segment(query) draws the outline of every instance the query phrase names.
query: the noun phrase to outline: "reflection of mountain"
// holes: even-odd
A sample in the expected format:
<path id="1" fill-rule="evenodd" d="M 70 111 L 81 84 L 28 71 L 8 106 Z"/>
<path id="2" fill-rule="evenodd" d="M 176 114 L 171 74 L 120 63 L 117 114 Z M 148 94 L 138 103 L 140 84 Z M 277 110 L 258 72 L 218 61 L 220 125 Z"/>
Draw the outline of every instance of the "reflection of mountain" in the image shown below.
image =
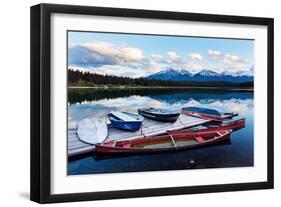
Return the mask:
<path id="1" fill-rule="evenodd" d="M 112 90 L 74 89 L 68 91 L 69 105 L 69 119 L 79 120 L 86 117 L 104 117 L 110 111 L 114 109 L 133 113 L 137 113 L 137 108 L 150 107 L 163 108 L 175 110 L 179 110 L 184 107 L 189 106 L 198 106 L 214 108 L 220 111 L 231 111 L 244 114 L 253 109 L 253 93 L 249 92 L 239 92 L 215 90 L 189 90 L 185 89 L 181 90 L 147 90 L 142 89 L 136 90 Z"/>
<path id="2" fill-rule="evenodd" d="M 183 81 L 189 81 L 200 82 L 217 81 L 221 81 L 237 83 L 248 82 L 253 81 L 253 76 L 246 75 L 240 74 L 235 74 L 217 73 L 213 71 L 207 70 L 203 70 L 195 74 L 191 74 L 191 73 L 183 69 L 178 69 L 168 68 L 168 69 L 155 73 L 145 78 L 148 80 L 162 80 Z"/>
<path id="3" fill-rule="evenodd" d="M 153 97 L 135 95 L 128 97 L 95 100 L 90 102 L 84 102 L 81 104 L 76 104 L 69 106 L 69 115 L 70 119 L 79 120 L 86 117 L 103 117 L 110 112 L 113 108 L 117 110 L 130 112 L 133 113 L 137 113 L 138 108 L 149 107 L 163 108 L 175 110 L 179 110 L 187 106 L 199 106 L 216 109 L 220 111 L 229 111 L 236 112 L 242 115 L 253 109 L 253 95 L 246 96 L 240 92 L 240 98 L 238 94 L 232 94 L 235 96 L 230 97 L 231 94 L 219 94 L 215 96 L 217 97 L 212 97 L 212 94 L 205 94 L 202 96 L 197 96 L 194 94 L 192 94 L 196 96 L 191 96 L 188 94 L 174 94 L 175 98 L 171 97 L 174 95 L 151 96 Z"/>
<path id="4" fill-rule="evenodd" d="M 185 101 L 191 98 L 198 100 L 223 98 L 223 99 L 238 98 L 242 99 L 253 98 L 253 92 L 240 92 L 228 90 L 214 89 L 105 89 L 107 90 L 101 89 L 68 89 L 68 100 L 69 104 L 81 103 L 86 101 L 90 102 L 95 101 L 106 99 L 112 99 L 129 97 L 134 96 L 147 96 L 153 99 L 161 101 L 165 101 L 171 103 L 176 102 L 180 100 L 184 100 Z"/>
<path id="5" fill-rule="evenodd" d="M 216 101 L 217 100 L 221 100 L 238 99 L 242 100 L 249 99 L 253 99 L 253 94 L 251 93 L 239 93 L 235 92 L 229 93 L 211 93 L 203 92 L 201 93 L 179 93 L 175 94 L 155 95 L 150 95 L 149 97 L 155 100 L 157 100 L 161 102 L 165 102 L 170 104 L 179 103 L 179 102 L 184 104 L 185 103 L 194 100 L 202 104 L 208 104 Z"/>

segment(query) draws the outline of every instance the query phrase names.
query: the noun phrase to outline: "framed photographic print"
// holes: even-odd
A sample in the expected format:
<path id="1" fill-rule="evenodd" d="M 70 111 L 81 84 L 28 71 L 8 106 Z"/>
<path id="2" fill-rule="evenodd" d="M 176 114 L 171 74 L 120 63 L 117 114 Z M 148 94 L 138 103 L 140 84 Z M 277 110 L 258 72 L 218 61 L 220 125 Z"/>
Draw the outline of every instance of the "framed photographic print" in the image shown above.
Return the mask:
<path id="1" fill-rule="evenodd" d="M 43 203 L 126 198 L 231 191 L 273 188 L 273 18 L 231 16 L 173 12 L 62 5 L 41 4 L 31 7 L 31 200 Z"/>

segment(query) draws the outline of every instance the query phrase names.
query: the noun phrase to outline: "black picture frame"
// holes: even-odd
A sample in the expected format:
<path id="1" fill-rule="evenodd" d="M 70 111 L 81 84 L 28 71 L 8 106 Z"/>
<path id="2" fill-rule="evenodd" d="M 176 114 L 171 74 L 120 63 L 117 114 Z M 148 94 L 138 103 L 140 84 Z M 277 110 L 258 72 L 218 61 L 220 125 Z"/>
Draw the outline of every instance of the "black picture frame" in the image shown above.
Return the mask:
<path id="1" fill-rule="evenodd" d="M 274 30 L 274 20 L 269 18 L 205 14 L 144 10 L 79 6 L 47 4 L 40 4 L 31 7 L 31 58 L 31 136 L 31 147 L 30 158 L 31 162 L 30 187 L 30 199 L 35 202 L 44 203 L 80 201 L 126 198 L 188 194 L 218 192 L 263 189 L 271 189 L 274 185 L 274 154 L 273 150 L 274 118 L 274 108 L 273 104 L 274 86 L 273 58 Z M 172 20 L 203 22 L 211 22 L 256 25 L 262 25 L 267 26 L 267 55 L 268 63 L 267 68 L 268 80 L 267 91 L 268 95 L 267 100 L 267 111 L 268 115 L 267 120 L 267 127 L 268 131 L 267 138 L 267 181 L 259 182 L 196 186 L 146 189 L 129 190 L 98 192 L 94 192 L 67 194 L 51 194 L 51 179 L 50 174 L 51 166 L 50 155 L 51 145 L 50 141 L 51 119 L 51 94 L 50 47 L 50 31 L 51 33 L 50 16 L 54 13 L 61 13 L 121 17 L 146 18 Z"/>

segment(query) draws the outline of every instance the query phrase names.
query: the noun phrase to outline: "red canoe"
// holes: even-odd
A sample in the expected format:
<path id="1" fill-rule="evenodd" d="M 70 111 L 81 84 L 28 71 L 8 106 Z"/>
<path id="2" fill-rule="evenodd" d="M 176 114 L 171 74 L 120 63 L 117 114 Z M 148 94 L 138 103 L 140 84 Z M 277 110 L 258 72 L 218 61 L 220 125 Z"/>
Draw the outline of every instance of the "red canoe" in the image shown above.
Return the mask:
<path id="1" fill-rule="evenodd" d="M 226 123 L 221 124 L 215 123 L 208 123 L 204 125 L 209 128 L 203 129 L 187 129 L 175 131 L 168 131 L 168 134 L 171 135 L 182 134 L 189 133 L 194 132 L 192 133 L 210 132 L 225 130 L 229 130 L 236 131 L 240 129 L 245 127 L 245 118 L 244 118 L 237 120 L 228 122 Z"/>
<path id="2" fill-rule="evenodd" d="M 188 132 L 183 135 L 166 135 L 129 140 L 117 141 L 111 141 L 95 145 L 97 153 L 112 154 L 143 154 L 163 152 L 183 150 L 186 150 L 205 146 L 224 141 L 228 139 L 232 131 L 233 130 L 217 130 L 217 131 L 197 133 L 192 132 L 188 133 Z"/>
<path id="3" fill-rule="evenodd" d="M 230 119 L 234 117 L 234 116 L 238 116 L 238 113 L 221 113 L 216 110 L 207 108 L 195 107 L 186 107 L 181 109 L 182 113 L 192 116 L 198 117 L 200 118 L 207 119 L 215 121 L 221 122 L 225 119 Z"/>

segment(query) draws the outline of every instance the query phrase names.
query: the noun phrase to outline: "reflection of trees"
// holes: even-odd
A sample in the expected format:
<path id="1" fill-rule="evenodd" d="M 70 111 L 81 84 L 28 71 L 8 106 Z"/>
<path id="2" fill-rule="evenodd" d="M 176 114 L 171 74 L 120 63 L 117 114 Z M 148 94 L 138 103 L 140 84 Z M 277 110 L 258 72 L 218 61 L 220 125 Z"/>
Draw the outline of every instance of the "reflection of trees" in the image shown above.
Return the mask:
<path id="1" fill-rule="evenodd" d="M 80 103 L 86 101 L 96 101 L 106 99 L 124 98 L 129 97 L 134 95 L 143 96 L 147 96 L 153 99 L 171 104 L 178 102 L 184 102 L 189 100 L 194 99 L 200 102 L 208 102 L 211 100 L 225 99 L 225 100 L 233 98 L 242 99 L 253 99 L 253 92 L 240 92 L 227 90 L 209 89 L 143 89 L 131 88 L 129 89 L 68 89 L 68 102 L 71 104 Z"/>
<path id="2" fill-rule="evenodd" d="M 198 92 L 196 93 L 192 93 L 178 94 L 180 93 L 170 95 L 166 95 L 150 96 L 150 98 L 163 102 L 170 104 L 178 103 L 182 103 L 183 104 L 190 101 L 195 100 L 201 103 L 202 104 L 208 104 L 214 102 L 218 100 L 223 100 L 238 99 L 243 100 L 248 99 L 252 99 L 254 94 L 250 93 L 239 93 L 235 92 L 223 93 L 217 92 L 219 93 L 213 92 L 208 92 L 210 93 L 204 92 Z"/>

